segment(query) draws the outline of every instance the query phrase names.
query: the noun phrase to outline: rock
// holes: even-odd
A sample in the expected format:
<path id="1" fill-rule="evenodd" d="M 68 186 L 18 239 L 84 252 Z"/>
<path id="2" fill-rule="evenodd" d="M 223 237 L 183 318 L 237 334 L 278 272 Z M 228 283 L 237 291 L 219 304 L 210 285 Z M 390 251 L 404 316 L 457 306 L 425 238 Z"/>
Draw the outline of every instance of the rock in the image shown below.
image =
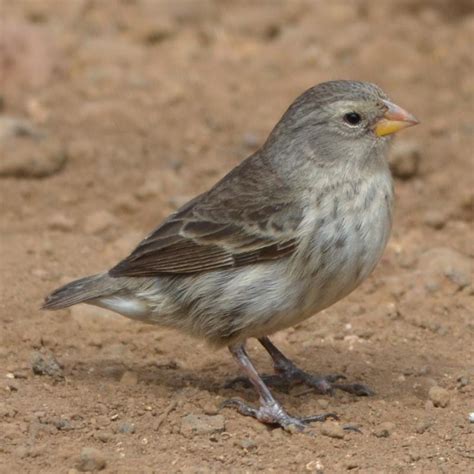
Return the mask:
<path id="1" fill-rule="evenodd" d="M 243 134 L 242 138 L 242 142 L 244 146 L 250 150 L 252 149 L 256 149 L 261 143 L 256 133 L 249 131 L 248 131 Z"/>
<path id="2" fill-rule="evenodd" d="M 426 419 L 418 422 L 415 429 L 416 433 L 421 434 L 422 434 L 430 428 L 433 424 L 432 420 L 428 419 Z"/>
<path id="3" fill-rule="evenodd" d="M 328 408 L 329 404 L 328 400 L 321 398 L 316 400 L 320 408 L 324 410 L 326 410 Z"/>
<path id="4" fill-rule="evenodd" d="M 84 447 L 81 451 L 80 457 L 76 467 L 80 472 L 94 472 L 102 470 L 106 467 L 106 459 L 102 452 L 95 448 L 89 447 Z"/>
<path id="5" fill-rule="evenodd" d="M 325 436 L 337 439 L 343 439 L 345 435 L 345 433 L 343 429 L 339 423 L 331 421 L 326 421 L 321 427 L 321 433 Z"/>
<path id="6" fill-rule="evenodd" d="M 13 408 L 7 404 L 3 402 L 0 402 L 0 418 L 5 418 L 9 417 L 13 418 L 16 414 L 17 412 L 18 411 Z"/>
<path id="7" fill-rule="evenodd" d="M 390 436 L 393 431 L 395 427 L 395 424 L 391 422 L 384 422 L 379 425 L 373 432 L 374 436 L 378 437 L 379 438 L 386 438 Z"/>
<path id="8" fill-rule="evenodd" d="M 443 408 L 448 406 L 450 400 L 450 396 L 449 392 L 445 389 L 438 386 L 434 386 L 430 388 L 428 394 L 429 398 L 432 402 L 435 407 L 439 407 Z"/>
<path id="9" fill-rule="evenodd" d="M 133 386 L 137 384 L 138 382 L 138 377 L 136 373 L 129 371 L 125 371 L 121 377 L 120 382 L 122 385 Z"/>
<path id="10" fill-rule="evenodd" d="M 95 434 L 94 436 L 101 441 L 101 442 L 106 443 L 112 440 L 114 436 L 112 432 L 106 431 L 100 431 L 96 433 Z"/>
<path id="11" fill-rule="evenodd" d="M 442 284 L 446 278 L 459 289 L 462 289 L 470 284 L 471 280 L 470 275 L 471 275 L 470 260 L 465 256 L 459 252 L 447 247 L 437 247 L 429 250 L 421 255 L 419 261 L 419 266 L 422 270 L 429 284 L 437 283 Z"/>
<path id="12" fill-rule="evenodd" d="M 442 229 L 445 225 L 447 221 L 445 214 L 437 210 L 434 209 L 429 211 L 424 215 L 423 222 L 428 226 L 436 230 Z"/>
<path id="13" fill-rule="evenodd" d="M 146 45 L 153 46 L 167 39 L 168 39 L 176 33 L 177 29 L 173 22 L 166 18 L 159 18 L 153 17 L 153 21 L 149 24 L 142 26 L 142 30 L 140 34 L 141 39 Z"/>
<path id="14" fill-rule="evenodd" d="M 98 210 L 87 216 L 83 225 L 84 231 L 88 234 L 102 234 L 114 228 L 117 224 L 117 220 L 114 215 L 109 212 L 105 210 Z"/>
<path id="15" fill-rule="evenodd" d="M 252 439 L 241 439 L 237 444 L 243 449 L 249 451 L 257 448 L 257 443 Z"/>
<path id="16" fill-rule="evenodd" d="M 54 420 L 52 424 L 56 427 L 57 430 L 62 431 L 69 431 L 73 429 L 75 429 L 74 428 L 70 420 L 63 418 L 59 418 L 61 419 Z"/>
<path id="17" fill-rule="evenodd" d="M 189 414 L 183 417 L 181 424 L 181 433 L 187 436 L 200 435 L 205 435 L 219 433 L 225 430 L 225 418 L 221 415 L 212 415 L 214 416 Z"/>
<path id="18" fill-rule="evenodd" d="M 18 136 L 19 137 L 23 137 L 40 138 L 42 134 L 35 126 L 28 121 L 24 119 L 14 118 L 16 117 L 0 116 L 0 143 L 10 138 Z"/>
<path id="19" fill-rule="evenodd" d="M 154 176 L 152 175 L 147 178 L 144 183 L 137 188 L 134 193 L 134 196 L 141 201 L 145 201 L 154 198 L 159 194 L 163 192 L 161 180 L 158 176 Z"/>
<path id="20" fill-rule="evenodd" d="M 41 178 L 49 176 L 60 171 L 67 161 L 67 154 L 66 150 L 60 141 L 42 131 L 25 121 L 8 117 L 0 120 L 0 169 L 0 177 L 31 178 Z"/>
<path id="21" fill-rule="evenodd" d="M 474 423 L 474 412 L 471 412 L 470 414 L 469 412 L 468 419 L 470 423 Z"/>
<path id="22" fill-rule="evenodd" d="M 119 424 L 117 430 L 118 433 L 127 434 L 131 434 L 135 433 L 135 424 L 127 422 L 123 422 Z"/>
<path id="23" fill-rule="evenodd" d="M 61 213 L 57 213 L 52 215 L 47 222 L 48 228 L 52 230 L 57 230 L 63 232 L 68 232 L 72 231 L 75 225 L 75 221 L 71 218 Z"/>
<path id="24" fill-rule="evenodd" d="M 42 353 L 38 351 L 33 351 L 31 358 L 31 365 L 33 373 L 37 375 L 47 375 L 53 377 L 63 377 L 63 371 L 61 366 L 54 356 L 51 352 L 46 353 Z"/>
<path id="25" fill-rule="evenodd" d="M 411 179 L 419 174 L 419 169 L 421 157 L 420 148 L 419 144 L 417 142 L 409 141 L 400 142 L 395 145 L 389 158 L 389 162 L 392 173 L 397 178 L 405 180 Z"/>

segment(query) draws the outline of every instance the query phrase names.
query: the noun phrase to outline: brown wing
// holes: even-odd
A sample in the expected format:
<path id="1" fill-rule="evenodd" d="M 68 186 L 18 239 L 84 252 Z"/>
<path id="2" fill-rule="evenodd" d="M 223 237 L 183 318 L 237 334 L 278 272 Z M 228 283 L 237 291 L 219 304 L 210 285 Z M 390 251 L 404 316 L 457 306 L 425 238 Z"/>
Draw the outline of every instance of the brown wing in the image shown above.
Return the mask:
<path id="1" fill-rule="evenodd" d="M 263 186 L 258 178 L 263 172 L 262 167 L 251 163 L 250 169 L 237 168 L 227 176 L 210 191 L 194 199 L 170 217 L 150 235 L 125 259 L 109 271 L 111 276 L 154 276 L 162 274 L 191 274 L 240 266 L 262 261 L 275 260 L 289 255 L 295 250 L 296 244 L 295 232 L 302 219 L 302 209 L 284 197 L 289 195 L 281 181 L 274 176 L 270 177 L 264 172 L 265 182 Z"/>

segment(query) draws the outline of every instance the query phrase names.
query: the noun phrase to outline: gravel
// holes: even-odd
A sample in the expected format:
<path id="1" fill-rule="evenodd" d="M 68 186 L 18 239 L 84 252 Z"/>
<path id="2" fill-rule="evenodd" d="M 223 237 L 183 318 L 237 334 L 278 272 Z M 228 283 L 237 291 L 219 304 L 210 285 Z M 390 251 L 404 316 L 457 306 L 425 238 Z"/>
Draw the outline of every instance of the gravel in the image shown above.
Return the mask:
<path id="1" fill-rule="evenodd" d="M 221 415 L 216 415 L 212 416 L 197 414 L 189 414 L 182 418 L 181 427 L 181 433 L 186 436 L 212 434 L 223 432 L 225 429 L 225 418 Z"/>
<path id="2" fill-rule="evenodd" d="M 31 356 L 31 367 L 34 374 L 39 375 L 47 375 L 53 377 L 63 377 L 63 371 L 61 366 L 54 356 L 51 352 L 43 353 L 38 351 L 34 351 Z"/>
<path id="3" fill-rule="evenodd" d="M 450 393 L 445 389 L 438 386 L 434 386 L 430 388 L 428 394 L 429 398 L 432 402 L 435 407 L 439 407 L 443 408 L 447 407 L 450 401 Z"/>
<path id="4" fill-rule="evenodd" d="M 76 464 L 76 468 L 81 472 L 96 472 L 104 469 L 107 464 L 106 459 L 103 453 L 99 450 L 95 448 L 91 447 L 82 448 L 78 463 Z"/>

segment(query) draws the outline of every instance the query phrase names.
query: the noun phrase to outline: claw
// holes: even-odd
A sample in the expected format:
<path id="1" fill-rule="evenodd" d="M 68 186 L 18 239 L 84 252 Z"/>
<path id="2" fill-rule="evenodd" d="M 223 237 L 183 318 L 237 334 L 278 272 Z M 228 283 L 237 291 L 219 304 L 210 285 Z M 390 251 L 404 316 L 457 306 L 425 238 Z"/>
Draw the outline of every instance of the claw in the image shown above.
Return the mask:
<path id="1" fill-rule="evenodd" d="M 364 384 L 355 383 L 353 384 L 334 384 L 333 387 L 355 395 L 358 396 L 372 396 L 376 393 L 374 391 Z"/>
<path id="2" fill-rule="evenodd" d="M 276 403 L 269 405 L 263 404 L 258 409 L 251 406 L 238 399 L 228 399 L 221 403 L 221 408 L 235 408 L 241 414 L 245 416 L 250 416 L 269 425 L 278 426 L 290 432 L 299 431 L 304 431 L 309 423 L 316 422 L 323 422 L 330 418 L 338 419 L 337 415 L 333 413 L 309 416 L 301 418 L 293 417 L 287 414 L 280 405 Z"/>

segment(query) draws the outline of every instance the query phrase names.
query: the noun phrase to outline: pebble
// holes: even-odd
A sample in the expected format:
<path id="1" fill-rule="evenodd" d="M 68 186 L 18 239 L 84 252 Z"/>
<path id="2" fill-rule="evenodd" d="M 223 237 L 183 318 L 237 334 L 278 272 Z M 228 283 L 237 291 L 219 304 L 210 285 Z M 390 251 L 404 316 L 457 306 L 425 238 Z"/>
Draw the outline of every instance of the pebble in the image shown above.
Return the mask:
<path id="1" fill-rule="evenodd" d="M 428 226 L 436 230 L 439 230 L 443 228 L 448 220 L 445 214 L 438 210 L 434 209 L 426 212 L 423 218 L 423 222 Z"/>
<path id="2" fill-rule="evenodd" d="M 397 178 L 405 180 L 411 179 L 419 174 L 420 160 L 421 160 L 420 145 L 416 142 L 412 141 L 398 142 L 394 147 L 389 159 L 389 162 L 393 175 Z"/>
<path id="3" fill-rule="evenodd" d="M 38 351 L 34 351 L 31 356 L 31 365 L 33 373 L 37 375 L 47 375 L 53 377 L 63 377 L 63 371 L 61 366 L 52 353 L 42 353 Z"/>
<path id="4" fill-rule="evenodd" d="M 324 410 L 328 408 L 329 404 L 329 401 L 325 399 L 321 398 L 316 400 L 320 408 Z"/>
<path id="5" fill-rule="evenodd" d="M 345 433 L 342 427 L 339 423 L 331 421 L 330 421 L 323 423 L 321 427 L 321 434 L 325 436 L 337 439 L 343 439 L 345 435 Z"/>
<path id="6" fill-rule="evenodd" d="M 241 448 L 248 451 L 248 450 L 252 450 L 257 448 L 257 443 L 252 439 L 242 439 L 237 443 Z"/>
<path id="7" fill-rule="evenodd" d="M 415 429 L 416 433 L 421 434 L 422 434 L 430 428 L 433 424 L 432 420 L 428 419 L 426 419 L 418 422 Z"/>
<path id="8" fill-rule="evenodd" d="M 395 424 L 391 422 L 382 422 L 373 432 L 374 436 L 378 437 L 379 438 L 386 438 L 390 436 L 395 428 Z"/>
<path id="9" fill-rule="evenodd" d="M 219 433 L 225 431 L 225 418 L 221 415 L 212 415 L 214 416 L 190 414 L 183 417 L 181 424 L 181 433 L 187 436 Z"/>
<path id="10" fill-rule="evenodd" d="M 442 283 L 446 278 L 459 289 L 462 289 L 470 284 L 471 280 L 470 277 L 471 271 L 469 259 L 459 252 L 447 247 L 435 247 L 422 254 L 419 260 L 419 267 L 423 269 L 425 279 L 429 282 L 437 282 Z"/>
<path id="11" fill-rule="evenodd" d="M 63 232 L 69 232 L 73 230 L 75 225 L 75 221 L 71 218 L 61 213 L 57 213 L 52 215 L 47 222 L 48 228 L 52 230 L 57 230 Z"/>
<path id="12" fill-rule="evenodd" d="M 435 407 L 439 407 L 443 408 L 448 406 L 450 399 L 450 395 L 448 390 L 438 386 L 434 386 L 430 388 L 428 394 L 429 398 L 432 402 Z"/>
<path id="13" fill-rule="evenodd" d="M 3 402 L 0 402 L 0 418 L 5 418 L 9 417 L 13 418 L 16 414 L 18 412 L 13 408 L 7 404 Z"/>
<path id="14" fill-rule="evenodd" d="M 249 149 L 254 149 L 258 147 L 261 143 L 261 141 L 257 135 L 256 133 L 249 131 L 243 134 L 242 138 L 242 142 L 245 147 Z"/>
<path id="15" fill-rule="evenodd" d="M 111 229 L 117 225 L 117 220 L 114 215 L 109 212 L 105 210 L 98 210 L 87 216 L 84 222 L 84 231 L 88 234 L 101 234 Z"/>
<path id="16" fill-rule="evenodd" d="M 112 440 L 114 436 L 112 432 L 106 431 L 98 431 L 94 436 L 101 441 L 101 442 L 106 443 Z"/>
<path id="17" fill-rule="evenodd" d="M 118 425 L 117 432 L 124 434 L 131 434 L 135 433 L 136 428 L 134 423 L 127 422 L 123 422 Z"/>
<path id="18" fill-rule="evenodd" d="M 40 178 L 52 175 L 60 171 L 67 161 L 67 153 L 64 147 L 58 140 L 38 129 L 27 121 L 9 117 L 2 117 L 0 121 L 0 161 L 0 177 L 33 178 Z"/>
<path id="19" fill-rule="evenodd" d="M 144 201 L 155 198 L 158 194 L 163 193 L 162 179 L 164 178 L 155 175 L 151 175 L 146 179 L 144 183 L 137 188 L 134 193 L 134 197 L 140 201 Z"/>
<path id="20" fill-rule="evenodd" d="M 80 457 L 76 467 L 80 472 L 94 472 L 99 471 L 105 468 L 107 463 L 105 457 L 102 452 L 95 448 L 89 447 L 84 447 L 81 451 Z"/>
<path id="21" fill-rule="evenodd" d="M 470 423 L 474 423 L 474 412 L 470 412 L 472 413 L 469 413 L 468 418 Z"/>
<path id="22" fill-rule="evenodd" d="M 137 384 L 138 382 L 138 377 L 136 373 L 129 371 L 125 371 L 121 377 L 120 382 L 122 385 L 133 386 Z"/>

